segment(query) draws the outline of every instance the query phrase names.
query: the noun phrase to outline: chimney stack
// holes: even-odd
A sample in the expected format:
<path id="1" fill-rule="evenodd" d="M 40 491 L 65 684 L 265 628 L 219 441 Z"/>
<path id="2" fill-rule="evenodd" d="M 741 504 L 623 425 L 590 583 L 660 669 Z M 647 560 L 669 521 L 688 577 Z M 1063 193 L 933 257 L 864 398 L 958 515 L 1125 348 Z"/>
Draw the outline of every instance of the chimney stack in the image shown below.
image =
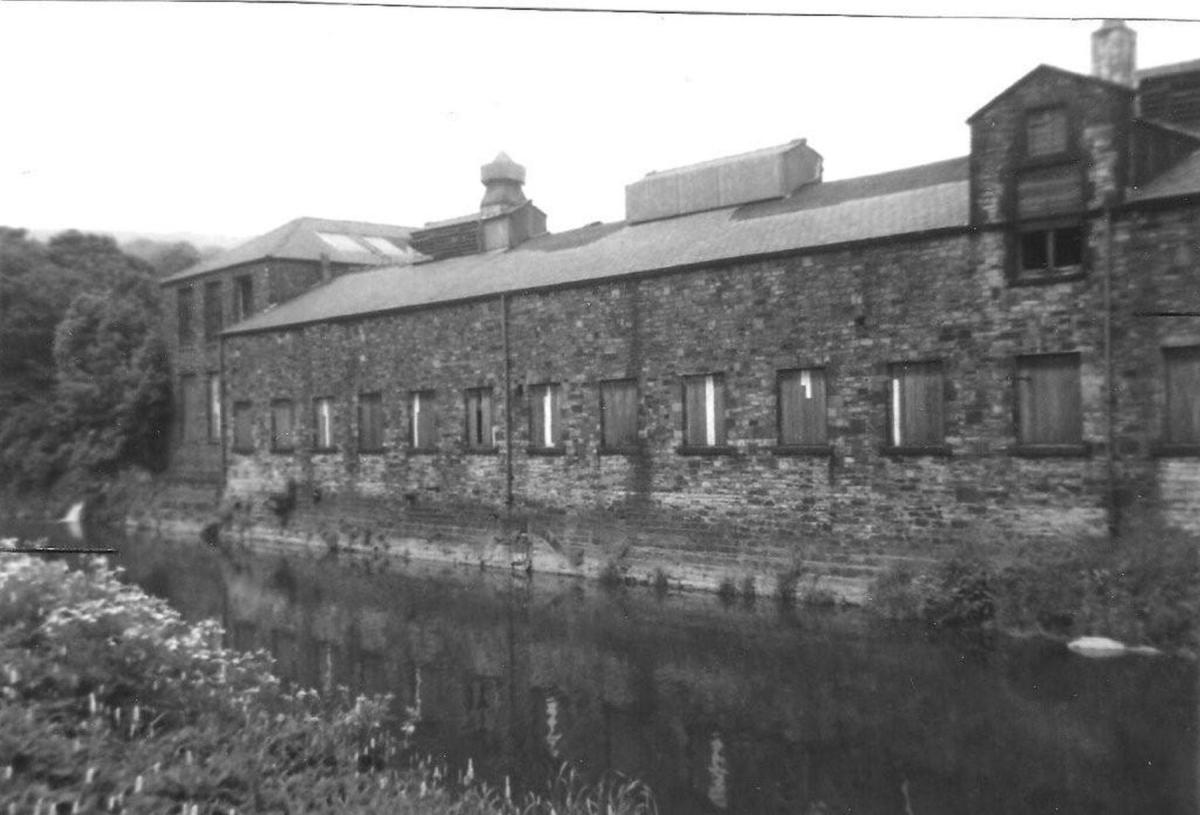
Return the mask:
<path id="1" fill-rule="evenodd" d="M 504 152 L 500 152 L 493 161 L 481 167 L 481 181 L 487 187 L 480 206 L 480 214 L 483 219 L 504 213 L 526 202 L 526 198 L 522 190 L 522 186 L 525 180 L 525 168 L 508 157 Z"/>
<path id="2" fill-rule="evenodd" d="M 1092 76 L 1130 87 L 1135 87 L 1136 53 L 1136 32 L 1126 26 L 1122 20 L 1109 19 L 1104 21 L 1101 27 L 1092 34 Z"/>

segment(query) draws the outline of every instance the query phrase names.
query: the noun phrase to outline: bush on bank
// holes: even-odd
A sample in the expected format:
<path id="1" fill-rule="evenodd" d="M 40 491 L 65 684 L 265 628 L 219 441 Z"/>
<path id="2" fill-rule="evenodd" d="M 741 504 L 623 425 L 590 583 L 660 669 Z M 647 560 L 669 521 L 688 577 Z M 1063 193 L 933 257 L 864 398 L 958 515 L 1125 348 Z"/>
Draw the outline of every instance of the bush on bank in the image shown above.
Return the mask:
<path id="1" fill-rule="evenodd" d="M 1193 655 L 1200 654 L 1200 540 L 1181 531 L 1164 528 L 1137 528 L 1114 540 L 1074 540 L 1050 544 L 996 547 L 966 541 L 959 555 L 925 571 L 901 565 L 879 578 L 872 593 L 874 607 L 890 617 L 919 618 L 934 628 L 972 628 L 991 626 L 1005 630 L 1042 633 L 1057 637 L 1107 636 L 1132 645 L 1147 645 Z"/>
<path id="2" fill-rule="evenodd" d="M 398 769 L 402 748 L 386 727 L 387 699 L 286 689 L 272 673 L 269 657 L 263 653 L 244 654 L 221 647 L 221 628 L 211 621 L 190 625 L 162 601 L 124 584 L 99 560 L 82 570 L 11 554 L 0 561 L 0 771 L 0 812 L 228 813 L 233 812 L 338 813 L 653 813 L 654 802 L 644 784 L 609 780 L 592 788 L 567 771 L 551 782 L 546 795 L 516 799 L 463 777 L 451 779 L 424 765 Z"/>

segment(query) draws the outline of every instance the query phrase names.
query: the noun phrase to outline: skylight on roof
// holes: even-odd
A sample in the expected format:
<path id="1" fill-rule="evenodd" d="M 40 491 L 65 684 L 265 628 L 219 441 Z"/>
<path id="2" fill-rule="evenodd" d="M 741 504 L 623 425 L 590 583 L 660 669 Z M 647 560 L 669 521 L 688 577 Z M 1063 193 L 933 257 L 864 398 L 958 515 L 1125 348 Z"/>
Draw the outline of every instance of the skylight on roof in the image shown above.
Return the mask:
<path id="1" fill-rule="evenodd" d="M 365 236 L 360 239 L 371 246 L 371 247 L 384 254 L 393 257 L 404 257 L 409 254 L 407 248 L 398 245 L 383 237 L 371 237 Z"/>
<path id="2" fill-rule="evenodd" d="M 321 240 L 334 249 L 341 252 L 363 253 L 366 248 L 351 236 L 338 233 L 334 233 L 316 232 L 317 235 Z"/>

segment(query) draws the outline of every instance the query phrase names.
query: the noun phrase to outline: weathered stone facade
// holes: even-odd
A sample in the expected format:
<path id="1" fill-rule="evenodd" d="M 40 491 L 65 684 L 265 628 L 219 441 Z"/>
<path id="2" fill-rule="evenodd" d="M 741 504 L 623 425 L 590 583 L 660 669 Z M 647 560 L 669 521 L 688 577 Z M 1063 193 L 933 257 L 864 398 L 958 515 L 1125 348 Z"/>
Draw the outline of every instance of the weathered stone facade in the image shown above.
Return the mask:
<path id="1" fill-rule="evenodd" d="M 301 539 L 409 542 L 459 558 L 493 562 L 520 557 L 496 541 L 529 541 L 563 572 L 620 562 L 711 583 L 730 574 L 762 575 L 836 561 L 846 570 L 882 557 L 942 554 L 963 541 L 1101 536 L 1137 516 L 1200 529 L 1200 446 L 1168 443 L 1165 348 L 1200 345 L 1200 319 L 1199 315 L 1200 189 L 1135 187 L 1131 173 L 1139 151 L 1133 89 L 1045 67 L 1036 69 L 973 116 L 965 217 L 960 222 L 695 263 L 507 289 L 320 317 L 298 305 L 295 317 L 226 331 L 219 356 L 178 356 L 181 371 L 220 360 L 224 389 L 225 501 L 251 521 L 283 519 Z M 1031 443 L 1021 388 L 1047 354 L 1066 361 L 1062 380 L 1077 389 L 1077 435 L 1055 443 Z M 799 447 L 781 444 L 780 372 L 823 371 L 828 443 Z M 900 445 L 898 364 L 939 363 L 940 441 L 913 446 Z M 722 397 L 720 444 L 687 445 L 684 377 L 715 374 Z M 632 448 L 604 448 L 601 382 L 635 380 L 639 442 Z M 551 450 L 531 436 L 532 395 L 548 384 L 558 386 L 559 434 Z M 1066 123 L 1062 148 L 1047 157 L 1034 154 L 1029 114 L 1046 110 Z M 440 438 L 433 449 L 412 446 L 414 392 L 435 400 Z M 490 388 L 489 445 L 468 445 L 467 391 Z M 383 449 L 359 450 L 362 396 L 382 397 Z M 272 452 L 271 403 L 293 403 L 297 444 L 286 452 Z M 1079 195 L 1075 209 L 1046 226 L 1028 216 L 1047 182 L 1053 195 Z M 332 399 L 332 450 L 314 450 L 317 399 Z M 231 412 L 237 403 L 249 418 L 254 444 L 234 450 Z M 1045 273 L 1021 255 L 1078 237 L 1078 249 L 1050 246 Z M 441 273 L 436 262 L 413 268 L 431 280 Z M 763 217 L 753 208 L 734 212 L 730 221 Z M 320 287 L 301 300 L 319 303 Z"/>

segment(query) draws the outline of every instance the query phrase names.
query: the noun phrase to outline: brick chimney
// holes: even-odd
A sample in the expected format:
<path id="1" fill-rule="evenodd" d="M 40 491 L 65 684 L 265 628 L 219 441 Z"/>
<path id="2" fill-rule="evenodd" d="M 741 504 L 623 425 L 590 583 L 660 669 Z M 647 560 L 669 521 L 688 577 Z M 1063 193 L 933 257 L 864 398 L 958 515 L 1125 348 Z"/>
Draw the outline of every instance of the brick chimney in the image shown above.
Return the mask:
<path id="1" fill-rule="evenodd" d="M 1104 21 L 1101 27 L 1092 34 L 1092 76 L 1130 87 L 1135 87 L 1136 53 L 1136 32 L 1126 26 L 1122 20 L 1109 19 Z"/>
<path id="2" fill-rule="evenodd" d="M 481 167 L 481 181 L 487 187 L 480 206 L 480 214 L 482 218 L 487 218 L 507 212 L 527 201 L 522 189 L 525 179 L 525 168 L 511 159 L 504 152 L 500 152 L 493 161 Z"/>

